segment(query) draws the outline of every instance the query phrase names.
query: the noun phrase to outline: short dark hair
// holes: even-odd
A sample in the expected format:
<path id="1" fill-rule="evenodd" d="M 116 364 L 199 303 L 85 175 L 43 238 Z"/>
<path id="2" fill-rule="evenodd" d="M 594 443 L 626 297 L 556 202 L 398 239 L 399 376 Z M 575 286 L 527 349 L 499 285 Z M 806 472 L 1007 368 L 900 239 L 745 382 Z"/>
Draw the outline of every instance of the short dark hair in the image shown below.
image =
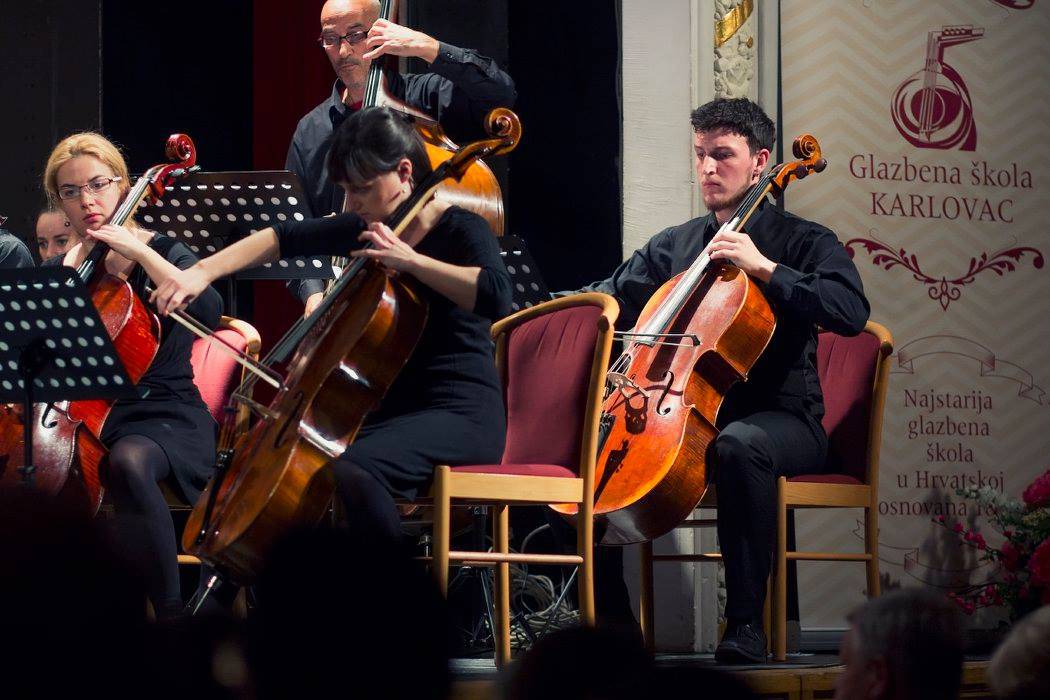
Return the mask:
<path id="1" fill-rule="evenodd" d="M 327 162 L 330 180 L 337 183 L 361 184 L 383 174 L 394 171 L 402 158 L 408 158 L 413 167 L 413 186 L 417 185 L 433 171 L 423 142 L 408 118 L 386 107 L 368 107 L 353 114 L 340 125 L 334 132 Z"/>
<path id="2" fill-rule="evenodd" d="M 963 653 L 962 626 L 957 607 L 943 596 L 921 588 L 907 588 L 894 591 L 870 600 L 848 616 L 854 627 L 858 664 L 881 658 L 886 664 L 896 697 L 950 700 L 958 697 L 962 671 Z"/>
<path id="3" fill-rule="evenodd" d="M 773 122 L 758 105 L 746 98 L 718 98 L 702 105 L 691 112 L 691 123 L 695 132 L 707 132 L 723 129 L 743 137 L 747 140 L 752 155 L 762 149 L 772 150 L 776 137 L 776 128 Z"/>

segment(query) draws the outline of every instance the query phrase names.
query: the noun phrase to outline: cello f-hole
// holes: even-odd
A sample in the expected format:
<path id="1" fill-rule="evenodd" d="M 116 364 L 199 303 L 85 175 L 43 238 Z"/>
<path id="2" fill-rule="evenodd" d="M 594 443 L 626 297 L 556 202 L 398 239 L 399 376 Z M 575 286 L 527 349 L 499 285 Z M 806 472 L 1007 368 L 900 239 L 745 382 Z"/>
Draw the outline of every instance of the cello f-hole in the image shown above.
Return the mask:
<path id="1" fill-rule="evenodd" d="M 304 399 L 304 395 L 301 391 L 297 394 L 294 408 L 289 414 L 274 440 L 274 448 L 281 448 L 288 438 L 288 431 L 291 426 L 298 426 L 300 414 L 302 409 Z"/>
<path id="2" fill-rule="evenodd" d="M 52 419 L 50 423 L 48 421 L 49 416 L 55 409 L 53 403 L 47 403 L 41 416 L 40 422 L 40 426 L 45 429 L 53 429 L 58 425 L 57 420 Z"/>

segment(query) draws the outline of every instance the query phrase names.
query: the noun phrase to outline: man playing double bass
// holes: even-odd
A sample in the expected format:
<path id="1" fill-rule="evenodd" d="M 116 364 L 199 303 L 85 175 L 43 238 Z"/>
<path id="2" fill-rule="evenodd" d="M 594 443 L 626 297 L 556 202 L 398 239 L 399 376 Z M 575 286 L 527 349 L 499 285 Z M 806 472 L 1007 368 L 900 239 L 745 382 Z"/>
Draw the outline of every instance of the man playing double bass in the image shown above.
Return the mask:
<path id="1" fill-rule="evenodd" d="M 855 335 L 863 329 L 870 311 L 856 267 L 833 232 L 765 202 L 749 223 L 747 234 L 721 229 L 765 169 L 775 140 L 775 126 L 766 114 L 749 99 L 717 99 L 701 106 L 691 114 L 696 172 L 707 215 L 661 231 L 605 279 L 584 289 L 612 294 L 620 303 L 619 330 L 632 329 L 644 306 L 662 284 L 687 268 L 710 242 L 710 258 L 734 264 L 758 282 L 775 313 L 777 325 L 769 345 L 753 369 L 747 382 L 737 383 L 727 395 L 718 416 L 719 433 L 707 454 L 718 496 L 718 536 L 726 573 L 728 626 L 715 654 L 723 664 L 764 661 L 765 641 L 760 622 L 775 535 L 775 487 L 778 476 L 824 472 L 828 439 L 820 421 L 825 411 L 816 368 L 816 326 L 844 335 Z"/>
<path id="2" fill-rule="evenodd" d="M 334 129 L 362 106 L 367 78 L 372 61 L 384 55 L 420 58 L 429 63 L 432 72 L 424 74 L 391 75 L 388 90 L 396 98 L 436 119 L 455 141 L 483 136 L 484 117 L 495 107 L 512 107 L 516 96 L 513 80 L 491 60 L 471 50 L 449 45 L 425 34 L 380 18 L 380 0 L 329 0 L 322 6 L 320 43 L 337 75 L 331 95 L 300 120 L 288 151 L 285 167 L 299 176 L 304 186 L 312 216 L 318 217 L 343 210 L 343 191 L 328 178 L 326 162 Z M 305 304 L 309 314 L 320 301 L 323 283 L 319 280 L 307 280 L 289 285 Z"/>

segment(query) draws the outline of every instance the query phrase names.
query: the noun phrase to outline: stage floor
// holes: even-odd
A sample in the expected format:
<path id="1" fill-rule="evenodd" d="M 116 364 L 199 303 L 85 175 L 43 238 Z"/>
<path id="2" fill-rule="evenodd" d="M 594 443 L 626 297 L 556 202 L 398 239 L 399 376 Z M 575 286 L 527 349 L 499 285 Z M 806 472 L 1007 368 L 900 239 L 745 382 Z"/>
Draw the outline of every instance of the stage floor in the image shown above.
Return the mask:
<path id="1" fill-rule="evenodd" d="M 696 666 L 730 671 L 740 675 L 747 684 L 763 698 L 790 700 L 812 700 L 833 698 L 835 679 L 844 671 L 836 655 L 818 654 L 790 655 L 786 662 L 741 666 L 727 666 L 716 664 L 711 654 L 656 654 L 657 666 Z M 499 696 L 499 675 L 491 659 L 457 659 L 452 661 L 453 687 L 450 697 L 454 700 L 497 700 Z M 959 698 L 969 700 L 992 700 L 992 696 L 985 683 L 986 658 L 967 660 L 964 665 L 963 681 Z M 698 689 L 698 698 L 703 696 L 702 689 Z"/>

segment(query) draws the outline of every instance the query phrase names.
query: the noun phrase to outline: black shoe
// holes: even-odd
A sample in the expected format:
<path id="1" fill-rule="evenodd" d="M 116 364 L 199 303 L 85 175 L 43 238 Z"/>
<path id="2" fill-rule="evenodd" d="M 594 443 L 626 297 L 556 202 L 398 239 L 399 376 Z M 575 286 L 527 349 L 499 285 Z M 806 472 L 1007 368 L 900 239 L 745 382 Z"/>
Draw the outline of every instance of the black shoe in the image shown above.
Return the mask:
<path id="1" fill-rule="evenodd" d="M 766 659 L 766 642 L 764 633 L 756 623 L 742 623 L 728 626 L 724 635 L 715 652 L 715 659 L 718 663 L 730 664 L 764 663 Z"/>

